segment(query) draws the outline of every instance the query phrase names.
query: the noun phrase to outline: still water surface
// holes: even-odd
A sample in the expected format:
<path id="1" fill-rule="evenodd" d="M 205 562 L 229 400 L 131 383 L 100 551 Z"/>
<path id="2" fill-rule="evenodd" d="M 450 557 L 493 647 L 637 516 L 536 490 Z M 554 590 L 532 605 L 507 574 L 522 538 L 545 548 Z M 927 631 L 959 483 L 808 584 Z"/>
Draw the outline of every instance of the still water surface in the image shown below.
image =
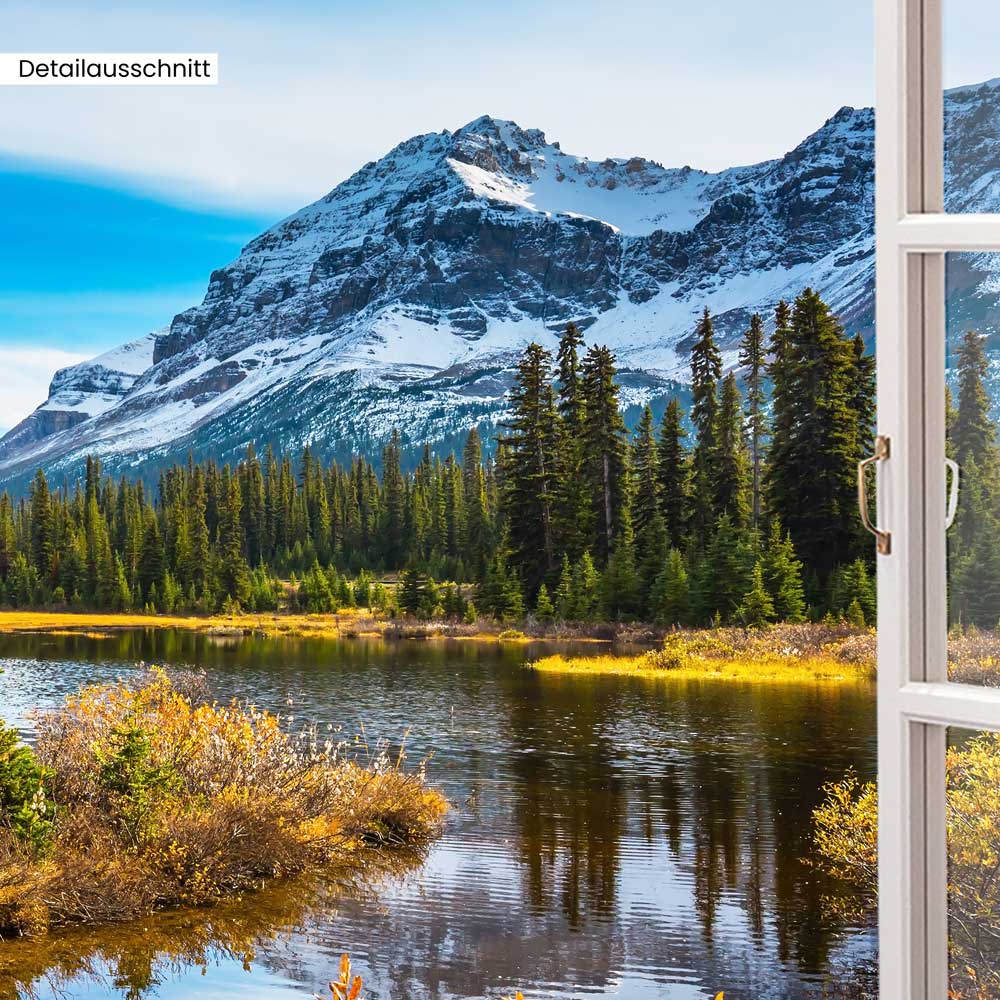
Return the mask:
<path id="1" fill-rule="evenodd" d="M 830 687 L 758 686 L 532 674 L 523 661 L 558 648 L 457 642 L 227 639 L 160 631 L 135 631 L 104 639 L 69 636 L 0 636 L 0 715 L 30 733 L 30 710 L 54 705 L 82 684 L 126 676 L 140 662 L 203 667 L 217 697 L 251 698 L 263 706 L 398 744 L 405 734 L 409 762 L 429 757 L 428 776 L 454 803 L 444 834 L 421 865 L 385 879 L 377 894 L 344 890 L 316 902 L 305 887 L 283 887 L 212 912 L 159 916 L 144 926 L 74 933 L 39 945 L 0 944 L 0 996 L 24 994 L 10 979 L 33 980 L 37 996 L 273 1000 L 307 997 L 331 978 L 341 951 L 350 951 L 369 998 L 483 998 L 523 990 L 527 998 L 613 996 L 633 1000 L 702 1000 L 725 988 L 727 1000 L 792 1000 L 857 996 L 877 950 L 872 930 L 840 924 L 823 900 L 846 891 L 809 867 L 809 818 L 823 784 L 851 767 L 869 778 L 875 762 L 874 691 L 869 686 Z"/>

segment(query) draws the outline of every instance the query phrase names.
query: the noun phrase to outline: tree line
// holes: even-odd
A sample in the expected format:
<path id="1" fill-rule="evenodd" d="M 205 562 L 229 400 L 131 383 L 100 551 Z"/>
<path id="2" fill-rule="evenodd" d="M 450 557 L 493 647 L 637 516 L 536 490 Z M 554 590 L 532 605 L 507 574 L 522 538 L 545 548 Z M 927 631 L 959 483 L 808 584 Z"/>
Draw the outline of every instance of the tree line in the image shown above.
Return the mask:
<path id="1" fill-rule="evenodd" d="M 870 623 L 875 601 L 868 545 L 857 522 L 854 465 L 870 441 L 874 415 L 874 362 L 858 337 L 849 337 L 822 298 L 808 288 L 791 304 L 779 303 L 769 338 L 761 315 L 751 316 L 740 346 L 737 373 L 725 369 L 707 308 L 693 333 L 690 408 L 671 398 L 658 421 L 647 405 L 633 434 L 624 425 L 614 356 L 605 346 L 588 348 L 576 324 L 568 325 L 554 353 L 531 343 L 519 359 L 494 457 L 485 457 L 478 429 L 470 430 L 461 456 L 436 457 L 428 446 L 413 472 L 403 472 L 401 436 L 395 431 L 383 451 L 380 470 L 364 458 L 324 464 L 306 448 L 298 460 L 252 449 L 234 467 L 190 460 L 161 472 L 155 491 L 127 478 L 112 480 L 91 457 L 83 479 L 55 490 L 39 470 L 25 499 L 0 496 L 0 602 L 18 606 L 60 605 L 165 611 L 270 610 L 286 603 L 312 610 L 373 602 L 389 612 L 518 618 L 527 613 L 573 621 L 638 619 L 672 625 L 793 621 L 832 615 Z M 403 573 L 399 587 L 384 587 L 375 580 L 386 571 Z"/>

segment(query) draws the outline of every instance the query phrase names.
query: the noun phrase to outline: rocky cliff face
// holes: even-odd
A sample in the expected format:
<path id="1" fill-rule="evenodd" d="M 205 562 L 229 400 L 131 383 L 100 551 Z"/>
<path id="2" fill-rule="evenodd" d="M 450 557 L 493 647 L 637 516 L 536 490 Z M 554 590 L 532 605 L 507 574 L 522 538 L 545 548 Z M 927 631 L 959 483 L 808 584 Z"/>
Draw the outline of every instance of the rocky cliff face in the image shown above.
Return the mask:
<path id="1" fill-rule="evenodd" d="M 336 453 L 375 451 L 394 425 L 416 442 L 443 440 L 502 415 L 513 357 L 531 339 L 551 345 L 570 319 L 618 354 L 627 404 L 664 396 L 687 378 L 687 352 L 695 318 L 706 304 L 717 316 L 728 360 L 749 316 L 810 285 L 822 292 L 850 327 L 871 335 L 873 307 L 873 114 L 845 107 L 781 159 L 712 174 L 688 168 L 667 168 L 643 158 L 596 161 L 564 152 L 540 131 L 483 116 L 457 131 L 413 137 L 362 169 L 327 195 L 254 239 L 233 263 L 211 274 L 204 302 L 176 316 L 168 327 L 107 356 L 56 374 L 48 402 L 0 441 L 0 478 L 14 479 L 38 463 L 68 469 L 89 452 L 101 453 L 112 467 L 134 467 L 195 452 L 231 458 L 251 440 L 293 449 L 309 441 Z M 949 95 L 949 179 L 970 205 L 1000 204 L 1000 186 L 991 173 L 1000 136 L 999 89 L 988 84 Z M 974 286 L 990 267 L 982 260 L 971 269 Z"/>

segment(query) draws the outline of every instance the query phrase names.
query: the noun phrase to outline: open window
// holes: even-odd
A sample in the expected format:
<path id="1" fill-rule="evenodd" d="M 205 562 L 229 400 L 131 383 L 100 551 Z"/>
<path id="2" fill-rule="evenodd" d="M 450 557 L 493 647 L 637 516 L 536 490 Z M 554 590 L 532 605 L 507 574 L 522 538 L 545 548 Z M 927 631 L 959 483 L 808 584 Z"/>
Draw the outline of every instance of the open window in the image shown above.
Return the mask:
<path id="1" fill-rule="evenodd" d="M 949 892 L 978 893 L 978 905 L 990 907 L 1000 898 L 1000 885 L 976 875 L 982 859 L 962 847 L 963 829 L 948 801 L 964 779 L 947 765 L 949 746 L 975 750 L 980 734 L 1000 731 L 1000 689 L 988 686 L 991 678 L 949 670 L 949 643 L 960 643 L 962 628 L 983 623 L 994 629 L 1000 616 L 1000 582 L 978 540 L 996 535 L 996 523 L 981 517 L 977 495 L 1000 487 L 996 468 L 982 469 L 967 441 L 955 441 L 949 390 L 962 364 L 989 367 L 986 343 L 973 315 L 950 314 L 949 305 L 965 271 L 986 253 L 1000 252 L 1000 215 L 967 214 L 948 191 L 962 151 L 948 148 L 947 114 L 961 113 L 961 100 L 944 99 L 944 41 L 952 0 L 877 0 L 876 205 L 877 277 L 878 440 L 879 600 L 879 864 L 881 996 L 886 1000 L 942 1000 L 950 994 L 996 996 L 984 981 L 981 994 L 971 993 L 970 976 L 984 976 L 963 960 L 962 906 L 949 905 Z M 976 944 L 988 954 L 995 944 L 1000 969 L 1000 939 Z"/>

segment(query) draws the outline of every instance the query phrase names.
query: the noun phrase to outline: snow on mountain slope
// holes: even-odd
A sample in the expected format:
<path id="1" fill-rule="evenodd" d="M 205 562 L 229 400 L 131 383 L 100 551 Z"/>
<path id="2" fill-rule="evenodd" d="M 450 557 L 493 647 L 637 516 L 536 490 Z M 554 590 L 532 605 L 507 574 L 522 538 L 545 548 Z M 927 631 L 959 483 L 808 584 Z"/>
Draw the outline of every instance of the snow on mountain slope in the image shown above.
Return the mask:
<path id="1" fill-rule="evenodd" d="M 152 363 L 156 333 L 149 333 L 143 337 L 107 352 L 89 361 L 57 371 L 52 379 L 47 400 L 25 419 L 5 434 L 0 444 L 3 449 L 28 449 L 113 408 L 133 387 L 137 379 Z"/>
<path id="2" fill-rule="evenodd" d="M 552 346 L 569 320 L 578 322 L 590 343 L 607 343 L 619 356 L 626 403 L 662 398 L 686 380 L 691 331 L 704 305 L 714 312 L 728 362 L 752 311 L 765 311 L 811 284 L 827 298 L 850 328 L 871 336 L 873 318 L 873 116 L 871 110 L 844 108 L 782 158 L 711 174 L 686 167 L 670 169 L 640 157 L 598 161 L 564 152 L 540 131 L 482 116 L 459 130 L 413 137 L 249 243 L 235 261 L 211 275 L 203 303 L 178 314 L 164 330 L 55 376 L 48 402 L 0 440 L 0 479 L 18 480 L 38 464 L 72 470 L 87 452 L 99 452 L 111 468 L 137 468 L 196 452 L 232 459 L 252 440 L 293 449 L 307 442 L 332 453 L 376 452 L 394 425 L 414 441 L 450 442 L 472 424 L 500 418 L 516 352 L 533 339 Z M 983 208 L 1000 208 L 1000 87 L 990 84 L 958 90 L 947 97 L 949 202 Z M 967 281 L 990 316 L 998 296 L 990 259 L 970 261 Z"/>

